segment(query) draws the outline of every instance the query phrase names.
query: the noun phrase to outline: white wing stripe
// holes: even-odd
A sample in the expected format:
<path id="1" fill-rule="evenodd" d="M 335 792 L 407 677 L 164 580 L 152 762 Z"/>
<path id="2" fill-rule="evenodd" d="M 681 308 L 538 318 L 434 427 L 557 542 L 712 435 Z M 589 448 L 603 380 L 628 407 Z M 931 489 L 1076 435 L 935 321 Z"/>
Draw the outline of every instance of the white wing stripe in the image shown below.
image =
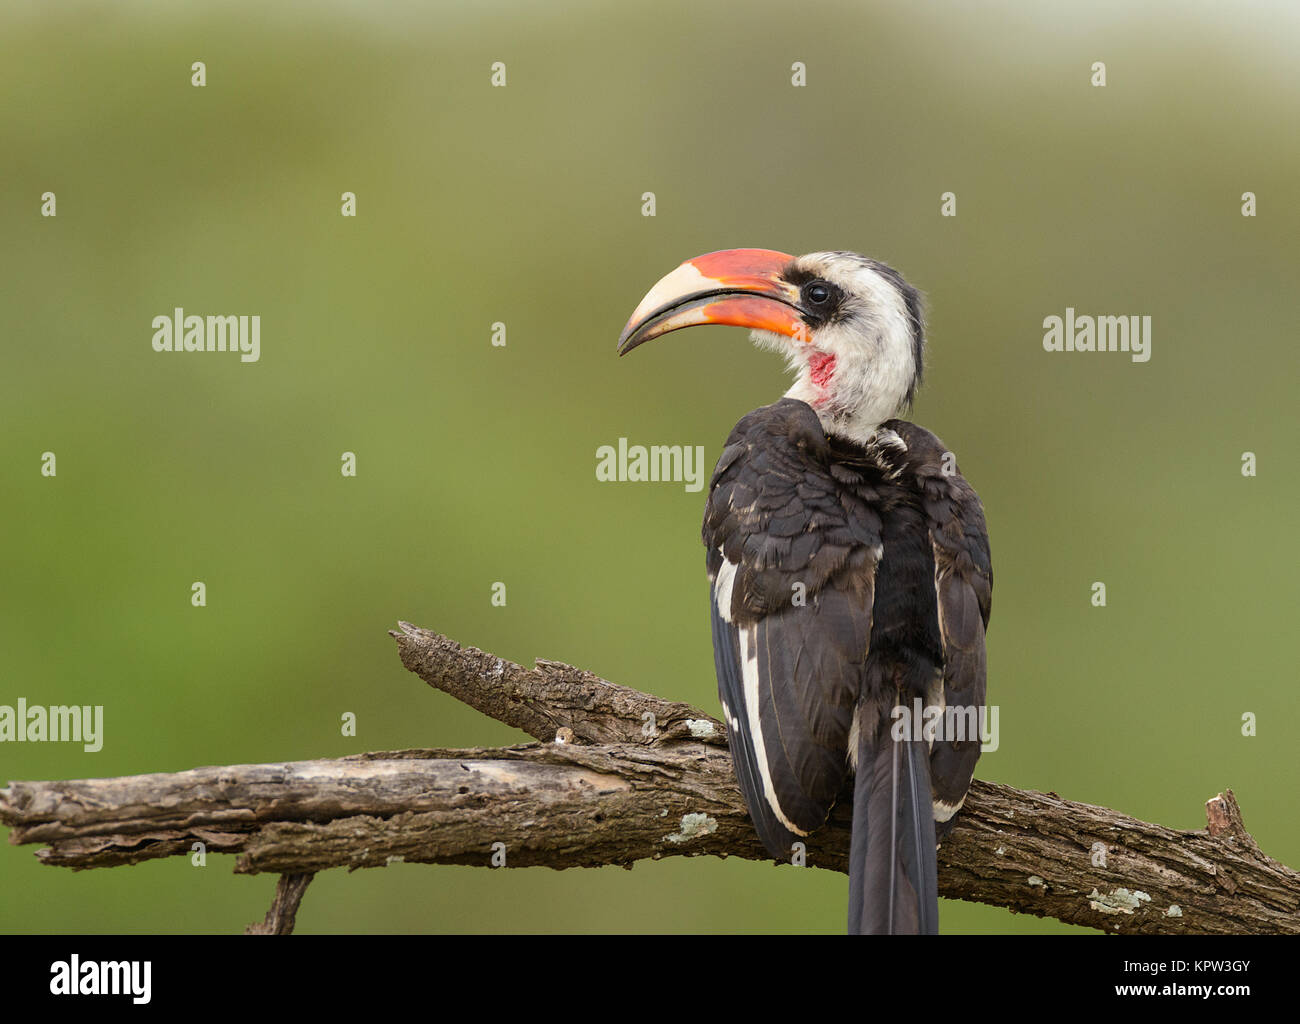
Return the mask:
<path id="1" fill-rule="evenodd" d="M 732 623 L 732 598 L 734 581 L 737 565 L 728 561 L 723 554 L 721 565 L 718 571 L 714 586 L 715 599 L 719 614 L 725 622 Z M 719 555 L 723 553 L 719 547 Z"/>
<path id="2" fill-rule="evenodd" d="M 780 805 L 774 790 L 767 759 L 759 709 L 759 678 L 756 636 L 756 626 L 751 625 L 740 632 L 743 687 L 750 738 L 763 789 L 763 794 L 779 821 L 790 831 L 798 835 L 809 835 L 807 831 L 800 829 L 791 822 Z"/>

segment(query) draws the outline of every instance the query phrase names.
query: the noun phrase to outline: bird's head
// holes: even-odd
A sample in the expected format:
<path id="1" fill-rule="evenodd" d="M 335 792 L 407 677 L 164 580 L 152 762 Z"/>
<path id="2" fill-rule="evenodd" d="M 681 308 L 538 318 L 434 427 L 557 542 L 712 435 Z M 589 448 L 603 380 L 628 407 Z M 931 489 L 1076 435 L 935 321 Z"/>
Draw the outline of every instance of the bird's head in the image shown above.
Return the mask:
<path id="1" fill-rule="evenodd" d="M 690 325 L 717 324 L 750 327 L 755 343 L 783 353 L 797 378 L 786 396 L 807 402 L 817 413 L 825 430 L 862 442 L 872 435 L 881 422 L 898 414 L 911 400 L 922 376 L 923 330 L 920 296 L 894 269 L 852 252 L 819 252 L 797 257 L 763 249 L 735 249 L 710 253 L 688 260 L 658 282 L 637 307 L 619 339 L 619 355 L 661 335 Z"/>

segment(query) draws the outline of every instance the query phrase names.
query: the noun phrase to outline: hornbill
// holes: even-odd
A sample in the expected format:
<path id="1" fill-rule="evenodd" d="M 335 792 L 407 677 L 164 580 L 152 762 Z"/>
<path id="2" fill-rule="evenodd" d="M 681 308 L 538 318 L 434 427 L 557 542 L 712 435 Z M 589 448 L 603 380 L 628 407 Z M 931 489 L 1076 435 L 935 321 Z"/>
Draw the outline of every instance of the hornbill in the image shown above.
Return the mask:
<path id="1" fill-rule="evenodd" d="M 797 257 L 769 250 L 736 248 L 691 258 L 656 284 L 633 313 L 618 342 L 619 355 L 661 335 L 690 325 L 719 324 L 752 328 L 755 344 L 784 353 L 796 380 L 783 399 L 743 416 L 728 438 L 711 480 L 703 525 L 717 679 L 736 774 L 758 836 L 775 859 L 788 858 L 794 842 L 822 826 L 852 772 L 853 784 L 848 925 L 850 933 L 933 933 L 937 931 L 936 843 L 950 830 L 967 792 L 979 752 L 985 688 L 985 640 L 993 581 L 982 505 L 940 440 L 917 425 L 895 418 L 910 403 L 921 378 L 924 340 L 920 296 L 893 268 L 852 252 L 820 252 Z"/>

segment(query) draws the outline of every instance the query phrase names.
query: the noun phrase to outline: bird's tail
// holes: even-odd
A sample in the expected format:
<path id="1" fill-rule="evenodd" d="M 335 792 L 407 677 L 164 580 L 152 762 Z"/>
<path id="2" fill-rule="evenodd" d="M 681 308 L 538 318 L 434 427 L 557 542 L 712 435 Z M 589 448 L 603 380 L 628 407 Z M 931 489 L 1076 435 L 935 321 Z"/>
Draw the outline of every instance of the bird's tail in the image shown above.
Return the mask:
<path id="1" fill-rule="evenodd" d="M 938 918 L 936 844 L 929 770 L 929 745 L 923 740 L 891 738 L 889 717 L 881 717 L 873 705 L 866 703 L 858 707 L 857 755 L 852 822 L 848 927 L 849 934 L 936 934 Z"/>

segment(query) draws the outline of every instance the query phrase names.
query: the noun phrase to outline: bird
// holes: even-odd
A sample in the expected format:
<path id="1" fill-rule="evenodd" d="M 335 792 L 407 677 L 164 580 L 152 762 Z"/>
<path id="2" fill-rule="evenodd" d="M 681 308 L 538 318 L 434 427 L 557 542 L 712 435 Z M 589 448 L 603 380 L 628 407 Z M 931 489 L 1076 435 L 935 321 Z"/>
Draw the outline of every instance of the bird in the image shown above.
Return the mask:
<path id="1" fill-rule="evenodd" d="M 903 419 L 921 382 L 926 341 L 921 295 L 896 269 L 852 251 L 826 251 L 797 256 L 767 249 L 729 249 L 692 257 L 658 281 L 637 306 L 617 341 L 619 356 L 679 328 L 708 324 L 747 327 L 757 347 L 782 353 L 795 380 L 782 399 L 746 414 L 729 434 L 710 481 L 703 524 L 716 676 L 735 775 L 758 836 L 773 859 L 789 860 L 796 845 L 823 826 L 852 779 L 848 917 L 849 934 L 935 934 L 938 930 L 937 846 L 952 830 L 974 774 L 986 691 L 986 636 L 991 608 L 992 559 L 982 503 L 943 443 L 931 432 Z"/>

